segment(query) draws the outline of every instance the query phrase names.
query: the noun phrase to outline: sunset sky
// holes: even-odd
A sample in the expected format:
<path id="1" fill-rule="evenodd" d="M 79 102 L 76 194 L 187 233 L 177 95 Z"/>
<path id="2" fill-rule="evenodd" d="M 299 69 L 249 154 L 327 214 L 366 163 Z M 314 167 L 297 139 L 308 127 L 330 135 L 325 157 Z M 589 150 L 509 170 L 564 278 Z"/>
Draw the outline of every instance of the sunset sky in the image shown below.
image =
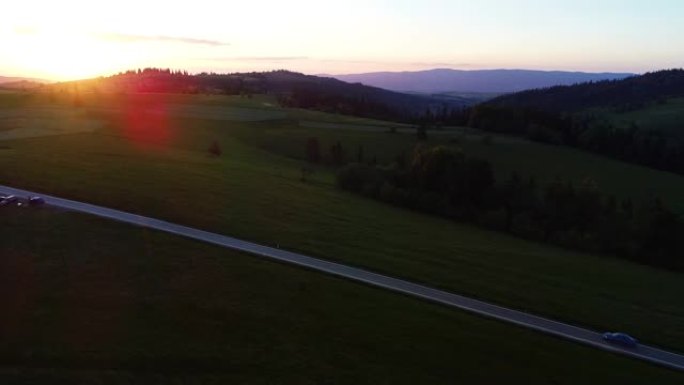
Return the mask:
<path id="1" fill-rule="evenodd" d="M 684 66 L 684 1 L 678 0 L 413 0 L 282 1 L 272 0 L 224 1 L 197 0 L 193 1 L 79 1 L 75 0 L 45 1 L 22 0 L 2 4 L 3 21 L 0 25 L 0 76 L 25 76 L 62 80 L 105 75 L 128 69 L 151 66 L 217 72 L 278 69 L 282 68 L 314 74 L 325 73 L 336 74 L 385 70 L 509 68 L 642 72 L 650 70 Z"/>

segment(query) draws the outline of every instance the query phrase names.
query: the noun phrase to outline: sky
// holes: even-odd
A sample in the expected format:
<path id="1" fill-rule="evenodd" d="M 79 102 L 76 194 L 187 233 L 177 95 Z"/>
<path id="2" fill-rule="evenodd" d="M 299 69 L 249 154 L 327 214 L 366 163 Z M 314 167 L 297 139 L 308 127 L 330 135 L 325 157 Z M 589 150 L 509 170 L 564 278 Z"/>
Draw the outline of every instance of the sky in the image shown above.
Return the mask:
<path id="1" fill-rule="evenodd" d="M 334 0 L 245 0 L 241 1 L 71 0 L 22 0 L 2 3 L 2 22 L 0 26 L 0 75 L 34 77 L 55 80 L 71 80 L 111 74 L 130 69 L 151 67 L 220 72 L 285 69 L 312 74 L 338 74 L 380 71 L 409 71 L 436 68 L 474 69 L 514 68 L 600 72 L 643 72 L 665 68 L 684 67 L 684 0 Z"/>

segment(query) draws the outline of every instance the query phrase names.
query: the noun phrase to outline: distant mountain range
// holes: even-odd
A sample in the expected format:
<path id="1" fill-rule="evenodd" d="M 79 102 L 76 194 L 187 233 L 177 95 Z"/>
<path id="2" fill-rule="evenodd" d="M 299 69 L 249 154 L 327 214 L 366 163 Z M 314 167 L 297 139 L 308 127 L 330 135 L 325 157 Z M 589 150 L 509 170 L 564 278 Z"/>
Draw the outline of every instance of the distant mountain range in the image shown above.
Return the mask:
<path id="1" fill-rule="evenodd" d="M 10 77 L 0 76 L 0 84 L 6 83 L 29 82 L 43 83 L 47 83 L 47 81 L 40 79 L 29 78 L 19 77 Z"/>
<path id="2" fill-rule="evenodd" d="M 475 93 L 511 93 L 525 90 L 606 80 L 622 79 L 635 75 L 628 73 L 597 73 L 525 70 L 475 70 L 471 71 L 447 69 L 434 69 L 425 71 L 409 72 L 381 72 L 345 75 L 330 75 L 335 78 L 346 82 L 363 84 L 399 92 L 440 93 L 466 92 Z"/>

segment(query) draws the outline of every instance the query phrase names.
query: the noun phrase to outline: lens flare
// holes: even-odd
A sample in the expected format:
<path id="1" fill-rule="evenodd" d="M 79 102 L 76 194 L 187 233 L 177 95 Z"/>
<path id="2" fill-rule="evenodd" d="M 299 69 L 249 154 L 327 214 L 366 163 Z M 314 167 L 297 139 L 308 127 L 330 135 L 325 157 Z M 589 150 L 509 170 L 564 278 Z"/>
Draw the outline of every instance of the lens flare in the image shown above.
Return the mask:
<path id="1" fill-rule="evenodd" d="M 134 94 L 128 95 L 122 105 L 124 109 L 123 119 L 120 123 L 119 127 L 122 134 L 131 141 L 134 145 L 147 148 L 154 147 L 165 147 L 169 145 L 171 141 L 172 131 L 172 120 L 169 114 L 169 104 L 166 96 L 158 94 Z"/>

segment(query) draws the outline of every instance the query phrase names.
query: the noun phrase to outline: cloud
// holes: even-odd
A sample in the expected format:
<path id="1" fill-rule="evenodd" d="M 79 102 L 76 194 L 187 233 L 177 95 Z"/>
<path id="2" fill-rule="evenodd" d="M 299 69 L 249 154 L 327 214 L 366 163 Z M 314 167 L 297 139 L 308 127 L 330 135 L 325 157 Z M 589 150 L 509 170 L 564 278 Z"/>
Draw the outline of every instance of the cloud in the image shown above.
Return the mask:
<path id="1" fill-rule="evenodd" d="M 392 60 L 361 60 L 333 59 L 320 59 L 317 61 L 324 63 L 346 64 L 359 65 L 369 65 L 387 67 L 389 72 L 390 68 L 400 67 L 404 67 L 403 71 L 409 71 L 422 70 L 426 68 L 432 69 L 437 68 L 476 68 L 479 66 L 474 63 L 438 61 L 420 61 Z"/>
<path id="2" fill-rule="evenodd" d="M 254 56 L 242 57 L 238 56 L 232 57 L 220 57 L 206 58 L 205 60 L 213 61 L 228 62 L 280 62 L 303 61 L 308 61 L 314 63 L 326 63 L 349 64 L 388 66 L 404 65 L 413 68 L 467 68 L 477 66 L 472 63 L 440 62 L 421 62 L 381 60 L 345 59 L 323 58 L 314 58 L 307 56 Z"/>
<path id="3" fill-rule="evenodd" d="M 448 68 L 464 68 L 477 67 L 477 65 L 473 63 L 464 63 L 442 62 L 411 62 L 410 65 L 418 67 L 431 67 L 435 68 L 439 67 Z"/>
<path id="4" fill-rule="evenodd" d="M 213 40 L 171 36 L 157 35 L 137 35 L 131 34 L 109 33 L 97 34 L 97 37 L 108 40 L 113 41 L 129 43 L 144 42 L 155 42 L 174 43 L 189 44 L 215 46 L 224 46 L 229 44 L 224 42 Z"/>
<path id="5" fill-rule="evenodd" d="M 210 58 L 207 60 L 218 61 L 240 61 L 253 62 L 255 61 L 272 62 L 299 61 L 304 60 L 308 60 L 311 58 L 304 56 L 256 56 L 252 57 L 228 57 Z"/>
<path id="6" fill-rule="evenodd" d="M 478 65 L 471 63 L 464 63 L 448 62 L 444 61 L 440 62 L 433 62 L 427 61 L 425 62 L 397 60 L 357 60 L 335 59 L 321 59 L 318 61 L 333 63 L 356 64 L 386 65 L 395 65 L 400 64 L 415 67 L 434 67 L 432 68 L 441 67 L 455 68 L 464 67 L 473 67 Z"/>
<path id="7" fill-rule="evenodd" d="M 391 62 L 389 61 L 366 60 L 358 60 L 338 59 L 319 59 L 316 61 L 327 63 L 333 63 L 354 64 L 386 64 Z"/>
<path id="8" fill-rule="evenodd" d="M 18 35 L 35 35 L 39 33 L 39 31 L 37 28 L 26 26 L 18 26 L 14 28 L 14 33 Z"/>

